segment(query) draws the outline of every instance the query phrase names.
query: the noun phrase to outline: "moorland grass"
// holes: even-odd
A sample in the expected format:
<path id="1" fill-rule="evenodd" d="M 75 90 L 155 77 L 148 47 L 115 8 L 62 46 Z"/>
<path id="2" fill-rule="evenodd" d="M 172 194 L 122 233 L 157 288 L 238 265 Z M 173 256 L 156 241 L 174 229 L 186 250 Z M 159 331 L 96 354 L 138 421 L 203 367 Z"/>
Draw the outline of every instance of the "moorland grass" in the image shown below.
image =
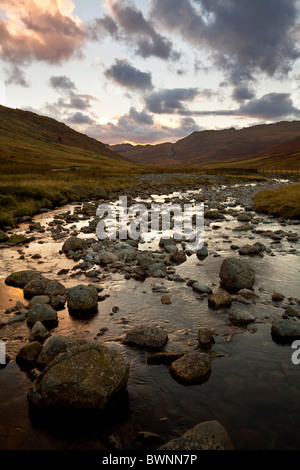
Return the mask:
<path id="1" fill-rule="evenodd" d="M 264 190 L 257 193 L 254 197 L 254 208 L 256 211 L 288 219 L 300 219 L 300 184 L 294 184 L 292 185 L 284 186 L 270 190 Z"/>

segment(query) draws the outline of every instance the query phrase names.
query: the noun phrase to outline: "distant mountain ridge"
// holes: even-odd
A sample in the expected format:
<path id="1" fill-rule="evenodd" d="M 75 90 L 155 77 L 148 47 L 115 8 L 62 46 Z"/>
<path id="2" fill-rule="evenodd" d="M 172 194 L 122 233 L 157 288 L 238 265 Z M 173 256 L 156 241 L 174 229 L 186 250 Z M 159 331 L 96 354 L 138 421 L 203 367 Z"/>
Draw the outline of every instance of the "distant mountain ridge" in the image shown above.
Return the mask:
<path id="1" fill-rule="evenodd" d="M 168 142 L 155 145 L 141 145 L 121 144 L 109 146 L 112 150 L 129 159 L 136 163 L 155 166 L 170 166 L 193 165 L 198 164 L 205 165 L 217 163 L 235 162 L 251 159 L 269 154 L 271 155 L 277 152 L 285 153 L 285 147 L 287 152 L 296 151 L 300 151 L 300 121 L 284 121 L 273 124 L 258 125 L 238 130 L 233 128 L 222 130 L 207 130 L 199 132 L 195 132 L 173 144 Z"/>

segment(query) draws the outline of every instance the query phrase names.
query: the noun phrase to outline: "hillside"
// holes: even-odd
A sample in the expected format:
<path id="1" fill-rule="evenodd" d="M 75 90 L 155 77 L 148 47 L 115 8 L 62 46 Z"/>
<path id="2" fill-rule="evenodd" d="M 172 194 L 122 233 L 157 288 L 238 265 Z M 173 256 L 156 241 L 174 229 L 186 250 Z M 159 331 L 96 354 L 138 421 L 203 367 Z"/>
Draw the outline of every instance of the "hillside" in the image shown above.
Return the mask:
<path id="1" fill-rule="evenodd" d="M 279 153 L 284 154 L 285 143 L 290 142 L 290 146 L 285 150 L 289 153 L 299 151 L 300 121 L 294 121 L 292 122 L 280 122 L 275 124 L 261 125 L 251 127 L 238 130 L 232 128 L 224 130 L 211 130 L 193 133 L 187 137 L 180 140 L 173 144 L 169 143 L 142 146 L 142 145 L 133 146 L 129 144 L 124 144 L 116 145 L 109 147 L 113 150 L 137 163 L 161 166 L 200 165 L 205 165 L 217 163 L 221 166 L 228 162 L 234 162 L 246 160 Z"/>
<path id="2" fill-rule="evenodd" d="M 73 165 L 80 166 L 97 166 L 105 164 L 132 165 L 123 157 L 115 153 L 102 143 L 78 132 L 72 129 L 66 125 L 48 117 L 43 116 L 30 112 L 0 106 L 0 165 L 9 163 L 11 165 L 17 162 L 29 164 L 48 165 L 51 167 L 59 168 L 68 167 Z"/>

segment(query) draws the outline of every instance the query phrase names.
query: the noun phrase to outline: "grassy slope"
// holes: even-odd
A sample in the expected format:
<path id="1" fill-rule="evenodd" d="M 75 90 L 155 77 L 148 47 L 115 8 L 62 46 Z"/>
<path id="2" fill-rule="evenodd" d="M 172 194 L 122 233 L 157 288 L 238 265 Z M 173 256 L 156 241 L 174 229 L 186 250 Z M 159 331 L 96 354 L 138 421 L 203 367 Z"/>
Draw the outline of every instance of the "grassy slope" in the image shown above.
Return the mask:
<path id="1" fill-rule="evenodd" d="M 261 191 L 254 196 L 254 205 L 255 210 L 268 214 L 271 214 L 280 217 L 295 219 L 300 219 L 300 184 L 293 185 L 285 186 L 272 190 L 265 190 Z"/>

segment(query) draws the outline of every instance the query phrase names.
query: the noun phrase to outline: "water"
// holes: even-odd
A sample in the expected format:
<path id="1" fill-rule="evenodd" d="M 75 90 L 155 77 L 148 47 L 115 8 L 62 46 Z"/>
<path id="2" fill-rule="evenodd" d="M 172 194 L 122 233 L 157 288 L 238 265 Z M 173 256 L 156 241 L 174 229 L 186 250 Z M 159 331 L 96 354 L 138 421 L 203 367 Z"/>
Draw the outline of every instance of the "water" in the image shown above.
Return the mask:
<path id="1" fill-rule="evenodd" d="M 147 431 L 159 434 L 167 441 L 181 435 L 188 429 L 202 421 L 218 419 L 227 429 L 236 449 L 300 449 L 299 417 L 300 365 L 294 365 L 291 360 L 293 351 L 290 344 L 281 345 L 273 341 L 271 334 L 271 323 L 281 316 L 290 297 L 299 298 L 299 243 L 290 243 L 284 238 L 280 244 L 271 245 L 273 240 L 253 233 L 232 232 L 232 228 L 238 224 L 234 215 L 226 215 L 227 221 L 212 221 L 205 229 L 205 238 L 208 243 L 210 256 L 201 263 L 194 254 L 183 264 L 176 267 L 176 273 L 186 279 L 191 278 L 208 285 L 215 291 L 219 284 L 219 269 L 224 257 L 240 255 L 229 248 L 231 244 L 242 245 L 259 241 L 272 248 L 272 253 L 262 257 L 246 258 L 256 272 L 256 302 L 249 305 L 234 301 L 231 309 L 244 309 L 256 316 L 256 322 L 247 327 L 240 328 L 232 325 L 228 318 L 229 310 L 210 310 L 207 302 L 183 283 L 148 277 L 143 283 L 124 279 L 123 275 L 109 273 L 99 284 L 104 288 L 100 295 L 109 296 L 99 303 L 98 315 L 88 320 L 76 319 L 70 316 L 67 310 L 59 312 L 59 323 L 54 333 L 70 336 L 76 335 L 102 343 L 121 352 L 131 364 L 127 395 L 120 412 L 106 421 L 96 414 L 61 420 L 57 417 L 39 423 L 29 415 L 26 395 L 32 383 L 32 375 L 22 372 L 13 360 L 0 373 L 0 449 L 105 449 L 113 447 L 115 442 L 124 449 L 145 450 L 150 448 L 136 438 L 139 431 Z M 212 372 L 208 380 L 201 385 L 183 386 L 172 378 L 166 365 L 147 365 L 147 352 L 123 346 L 121 339 L 128 329 L 141 323 L 161 325 L 167 330 L 169 340 L 165 351 L 197 351 L 197 330 L 204 325 L 213 329 L 216 341 L 212 349 Z M 37 235 L 37 239 L 24 249 L 25 259 L 20 259 L 19 248 L 1 249 L 0 262 L 2 277 L 0 281 L 0 306 L 5 309 L 15 304 L 16 300 L 24 301 L 22 290 L 6 286 L 3 279 L 13 271 L 36 268 L 51 279 L 58 279 L 68 287 L 88 280 L 82 275 L 75 278 L 56 275 L 61 268 L 73 268 L 74 262 L 59 253 L 63 241 L 53 241 L 48 232 Z M 6 340 L 7 352 L 13 358 L 27 339 L 29 330 L 26 324 L 19 323 L 1 328 L 0 338 Z M 281 226 L 275 219 L 257 215 L 259 229 L 299 232 L 299 225 Z M 152 292 L 154 285 L 162 285 L 168 289 L 173 304 L 161 305 L 161 294 Z M 286 295 L 282 305 L 272 303 L 271 294 L 278 291 Z M 53 219 L 53 212 L 37 217 L 43 226 Z M 43 264 L 29 256 L 36 253 L 41 253 Z M 95 336 L 103 326 L 108 329 L 103 336 Z"/>

